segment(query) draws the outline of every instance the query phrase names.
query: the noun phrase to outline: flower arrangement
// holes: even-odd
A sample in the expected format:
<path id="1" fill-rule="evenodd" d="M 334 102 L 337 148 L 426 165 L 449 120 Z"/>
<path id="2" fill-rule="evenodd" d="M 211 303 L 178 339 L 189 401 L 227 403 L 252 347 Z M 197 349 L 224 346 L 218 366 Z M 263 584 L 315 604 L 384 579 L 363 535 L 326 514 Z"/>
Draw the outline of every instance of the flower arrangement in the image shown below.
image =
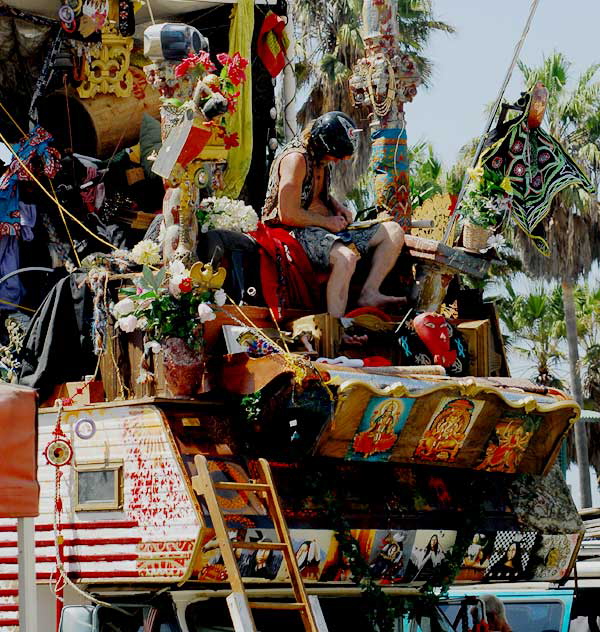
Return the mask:
<path id="1" fill-rule="evenodd" d="M 258 216 L 252 207 L 239 200 L 234 200 L 227 197 L 209 197 L 202 200 L 196 212 L 199 225 L 202 232 L 206 232 L 212 229 L 224 229 L 239 232 L 250 232 L 257 229 L 258 221 Z"/>
<path id="2" fill-rule="evenodd" d="M 508 179 L 491 170 L 484 167 L 476 167 L 468 170 L 471 181 L 466 194 L 461 203 L 459 211 L 464 222 L 483 228 L 494 229 L 500 225 L 509 214 L 512 206 L 512 188 Z"/>
<path id="3" fill-rule="evenodd" d="M 136 282 L 135 286 L 124 292 L 128 294 L 111 308 L 118 328 L 129 333 L 138 330 L 146 332 L 148 339 L 147 345 L 156 353 L 161 349 L 161 342 L 169 338 L 180 338 L 192 349 L 199 350 L 202 346 L 202 324 L 215 318 L 216 314 L 210 304 L 223 305 L 226 299 L 225 291 L 220 289 L 225 277 L 225 270 L 221 268 L 215 272 L 210 264 L 195 263 L 189 270 L 179 261 L 175 261 L 154 273 L 145 264 L 141 276 Z"/>
<path id="4" fill-rule="evenodd" d="M 225 53 L 218 54 L 217 59 L 222 67 L 219 74 L 216 74 L 217 69 L 206 50 L 196 54 L 190 53 L 175 69 L 175 76 L 180 79 L 187 78 L 195 84 L 200 78 L 208 90 L 201 97 L 198 106 L 202 110 L 213 95 L 219 95 L 226 100 L 228 113 L 235 113 L 237 105 L 237 99 L 240 94 L 238 88 L 246 79 L 245 70 L 249 62 L 238 53 L 231 56 Z M 219 137 L 223 139 L 226 150 L 240 145 L 237 133 L 228 134 L 225 125 L 214 120 L 210 120 L 205 125 L 214 126 Z M 185 102 L 175 98 L 164 99 L 165 104 L 181 107 Z"/>

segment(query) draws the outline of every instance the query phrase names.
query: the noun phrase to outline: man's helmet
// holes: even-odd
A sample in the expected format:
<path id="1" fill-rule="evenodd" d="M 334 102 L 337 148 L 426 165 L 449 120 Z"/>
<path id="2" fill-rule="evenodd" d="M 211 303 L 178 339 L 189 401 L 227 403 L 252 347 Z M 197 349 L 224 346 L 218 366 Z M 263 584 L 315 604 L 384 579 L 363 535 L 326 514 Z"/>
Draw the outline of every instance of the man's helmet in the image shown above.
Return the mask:
<path id="1" fill-rule="evenodd" d="M 316 119 L 313 124 L 310 131 L 310 135 L 312 143 L 318 158 L 329 155 L 339 159 L 342 159 L 353 154 L 358 144 L 358 135 L 362 130 L 356 128 L 356 125 L 352 119 L 342 112 L 338 111 L 333 111 L 325 114 Z"/>

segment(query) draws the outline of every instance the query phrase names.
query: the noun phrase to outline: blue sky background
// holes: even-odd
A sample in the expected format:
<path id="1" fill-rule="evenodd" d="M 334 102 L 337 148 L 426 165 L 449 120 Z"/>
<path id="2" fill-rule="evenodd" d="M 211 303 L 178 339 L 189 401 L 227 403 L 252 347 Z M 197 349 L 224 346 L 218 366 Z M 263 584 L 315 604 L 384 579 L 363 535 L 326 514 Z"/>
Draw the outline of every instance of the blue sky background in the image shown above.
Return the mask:
<path id="1" fill-rule="evenodd" d="M 435 16 L 455 27 L 456 35 L 434 34 L 425 53 L 435 65 L 430 88 L 421 88 L 413 103 L 406 105 L 408 138 L 411 145 L 422 139 L 430 141 L 447 168 L 454 164 L 459 148 L 474 137 L 481 135 L 486 121 L 484 107 L 495 99 L 528 16 L 531 2 L 524 0 L 432 0 Z M 600 21 L 600 0 L 540 0 L 532 26 L 522 51 L 521 58 L 527 65 L 539 65 L 544 56 L 556 50 L 564 53 L 573 63 L 572 76 L 576 77 L 591 64 L 600 61 L 600 46 L 598 36 Z M 520 70 L 516 69 L 505 95 L 511 101 L 518 98 L 522 85 Z"/>

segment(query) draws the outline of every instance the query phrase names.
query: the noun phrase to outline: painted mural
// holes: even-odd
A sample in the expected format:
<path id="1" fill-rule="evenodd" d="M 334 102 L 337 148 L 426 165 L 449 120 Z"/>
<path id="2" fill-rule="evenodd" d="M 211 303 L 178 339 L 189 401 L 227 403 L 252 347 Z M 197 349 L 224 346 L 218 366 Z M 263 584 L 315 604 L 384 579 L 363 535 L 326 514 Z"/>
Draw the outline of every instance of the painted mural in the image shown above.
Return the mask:
<path id="1" fill-rule="evenodd" d="M 414 399 L 402 398 L 395 398 L 373 397 L 369 402 L 365 410 L 353 440 L 349 446 L 346 458 L 352 460 L 379 461 L 388 461 L 394 446 L 404 425 L 414 403 Z"/>
<path id="2" fill-rule="evenodd" d="M 454 462 L 459 451 L 476 419 L 484 406 L 484 402 L 463 397 L 454 398 L 446 397 L 441 399 L 430 420 L 414 452 L 415 458 L 427 461 L 436 461 L 448 463 Z"/>
<path id="3" fill-rule="evenodd" d="M 515 473 L 520 462 L 534 434 L 541 425 L 542 417 L 538 415 L 529 415 L 525 413 L 516 411 L 506 411 L 498 422 L 484 449 L 484 456 L 475 469 L 496 472 Z"/>

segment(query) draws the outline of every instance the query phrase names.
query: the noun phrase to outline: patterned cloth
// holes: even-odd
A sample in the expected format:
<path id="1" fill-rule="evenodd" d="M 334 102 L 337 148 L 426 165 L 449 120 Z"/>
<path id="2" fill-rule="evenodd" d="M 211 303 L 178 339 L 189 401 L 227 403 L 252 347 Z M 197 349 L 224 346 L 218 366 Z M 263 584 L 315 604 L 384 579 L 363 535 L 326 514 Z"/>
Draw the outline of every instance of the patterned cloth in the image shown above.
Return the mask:
<path id="1" fill-rule="evenodd" d="M 12 147 L 19 158 L 14 157 L 7 170 L 0 178 L 0 235 L 19 235 L 21 228 L 18 185 L 19 181 L 32 180 L 27 169 L 35 173 L 38 167 L 34 163 L 35 158 L 39 159 L 43 173 L 50 178 L 54 177 L 61 168 L 59 152 L 48 145 L 52 140 L 52 136 L 40 126 L 36 126 L 28 136 Z"/>
<path id="2" fill-rule="evenodd" d="M 322 269 L 328 269 L 330 265 L 330 253 L 333 246 L 336 242 L 341 242 L 345 244 L 354 244 L 361 255 L 366 255 L 370 241 L 380 227 L 378 224 L 367 228 L 352 230 L 345 230 L 338 233 L 333 233 L 322 228 L 318 227 L 313 227 L 295 228 L 291 233 L 298 241 L 306 253 L 311 263 L 316 266 Z"/>
<path id="3" fill-rule="evenodd" d="M 553 197 L 565 188 L 572 185 L 579 185 L 592 194 L 594 190 L 589 180 L 579 167 L 567 154 L 558 141 L 540 128 L 530 130 L 527 125 L 530 95 L 522 114 L 497 128 L 494 133 L 498 139 L 482 152 L 481 164 L 490 169 L 509 177 L 513 190 L 512 215 L 516 224 L 532 239 L 536 248 L 545 255 L 549 254 L 548 244 L 539 233 L 542 220 L 548 215 Z"/>

